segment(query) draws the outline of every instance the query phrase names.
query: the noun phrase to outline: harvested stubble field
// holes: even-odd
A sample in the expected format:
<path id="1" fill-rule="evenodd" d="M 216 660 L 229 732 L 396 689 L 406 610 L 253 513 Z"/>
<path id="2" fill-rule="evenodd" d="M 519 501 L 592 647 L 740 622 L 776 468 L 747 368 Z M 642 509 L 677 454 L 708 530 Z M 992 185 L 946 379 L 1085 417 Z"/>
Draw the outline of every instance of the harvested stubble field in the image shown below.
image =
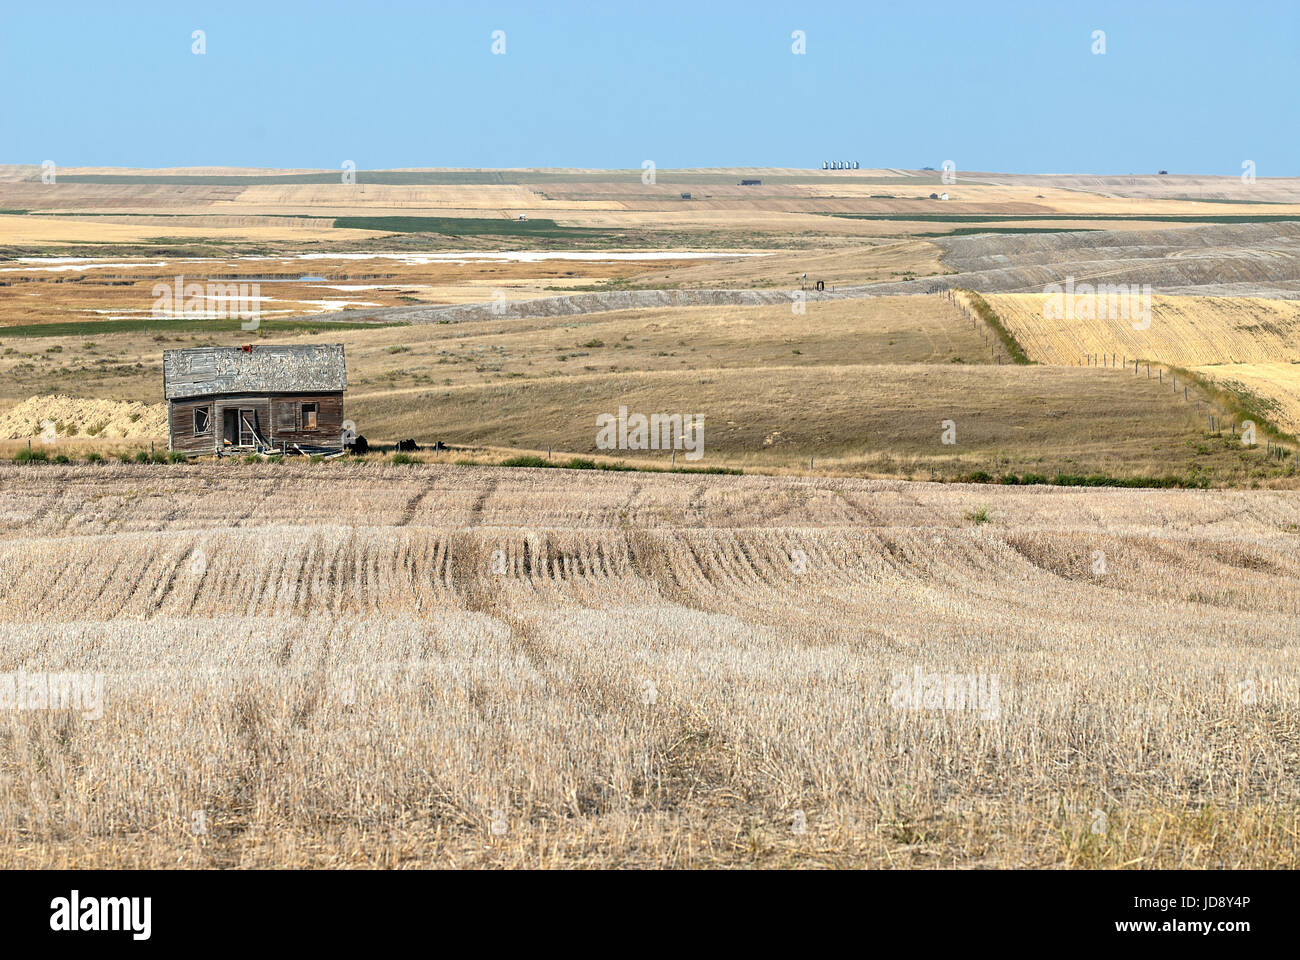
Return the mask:
<path id="1" fill-rule="evenodd" d="M 1197 373 L 1215 381 L 1217 385 L 1237 395 L 1258 398 L 1258 403 L 1270 420 L 1293 435 L 1300 435 L 1300 359 L 1285 362 L 1249 363 L 1226 365 L 1209 365 L 1196 368 Z"/>
<path id="2" fill-rule="evenodd" d="M 1203 365 L 1300 361 L 1300 301 L 1251 298 L 1152 296 L 1149 328 L 1135 330 L 1136 312 L 1126 319 L 1118 317 L 1118 298 L 1114 298 L 1109 315 L 1095 316 L 1085 310 L 1089 298 L 1078 297 L 1073 309 L 1065 296 L 1059 305 L 1069 314 L 1047 318 L 1047 295 L 990 294 L 985 298 L 1032 358 L 1048 364 L 1075 365 L 1086 355 L 1117 353 L 1130 359 L 1139 358 L 1190 368 Z M 1106 314 L 1103 297 L 1093 309 Z M 1140 307 L 1135 297 L 1130 310 Z"/>
<path id="3" fill-rule="evenodd" d="M 0 864 L 7 866 L 917 866 L 1292 867 L 1300 864 L 1297 595 L 1300 578 L 1300 498 L 1294 493 L 997 488 L 856 480 L 660 476 L 430 467 L 223 464 L 168 467 L 0 467 L 0 670 L 102 672 L 107 696 L 102 719 L 47 712 L 0 713 Z M 995 678 L 997 699 L 979 709 L 903 708 L 890 683 L 916 673 Z"/>
<path id="4" fill-rule="evenodd" d="M 1193 370 L 1244 404 L 1251 415 L 1261 417 L 1293 436 L 1300 432 L 1300 301 L 1242 297 L 1152 296 L 1149 328 L 1136 330 L 1132 319 L 1113 319 L 1119 312 L 1112 305 L 1110 317 L 1085 314 L 1045 317 L 1046 295 L 989 294 L 986 300 L 1031 358 L 1048 364 L 1081 364 L 1090 356 L 1139 359 Z M 1095 310 L 1103 309 L 1100 296 Z M 1059 305 L 1069 308 L 1068 297 Z M 1086 298 L 1076 302 L 1086 306 Z"/>

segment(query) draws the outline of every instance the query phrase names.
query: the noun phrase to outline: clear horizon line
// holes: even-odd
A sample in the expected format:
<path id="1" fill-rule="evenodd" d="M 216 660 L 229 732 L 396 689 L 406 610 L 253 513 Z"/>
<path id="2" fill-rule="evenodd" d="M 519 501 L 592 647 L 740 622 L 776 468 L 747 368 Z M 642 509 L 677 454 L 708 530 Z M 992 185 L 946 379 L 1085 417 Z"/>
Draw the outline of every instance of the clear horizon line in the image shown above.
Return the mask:
<path id="1" fill-rule="evenodd" d="M 566 171 L 600 173 L 626 173 L 641 176 L 641 167 L 524 166 L 393 166 L 389 167 L 356 167 L 354 172 L 507 172 L 514 173 Z M 262 172 L 338 174 L 339 169 L 330 167 L 282 166 L 252 166 L 224 163 L 152 166 L 87 163 L 59 164 L 64 170 L 93 169 L 132 171 L 189 171 L 209 169 L 240 170 Z M 699 172 L 743 170 L 783 171 L 867 175 L 879 171 L 898 171 L 906 173 L 939 173 L 941 168 L 880 165 L 838 170 L 810 167 L 733 163 L 710 166 L 657 166 L 656 171 Z M 1008 170 L 957 169 L 956 176 L 1109 177 L 1184 177 L 1240 179 L 1240 173 L 1211 173 L 1192 171 L 1166 173 L 1159 171 L 1062 171 L 1028 172 Z M 42 162 L 0 162 L 0 169 L 27 167 L 40 170 Z M 1258 180 L 1300 179 L 1300 175 L 1256 176 Z"/>

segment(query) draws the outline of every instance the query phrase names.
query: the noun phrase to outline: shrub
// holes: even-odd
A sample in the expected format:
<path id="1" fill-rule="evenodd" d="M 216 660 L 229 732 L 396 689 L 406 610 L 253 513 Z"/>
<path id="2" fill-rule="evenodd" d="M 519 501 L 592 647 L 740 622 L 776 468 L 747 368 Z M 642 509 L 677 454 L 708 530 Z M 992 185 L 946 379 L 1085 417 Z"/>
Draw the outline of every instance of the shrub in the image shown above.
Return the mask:
<path id="1" fill-rule="evenodd" d="M 134 459 L 136 463 L 144 464 L 150 462 L 150 455 L 145 451 L 141 450 L 136 453 Z"/>
<path id="2" fill-rule="evenodd" d="M 990 306 L 983 298 L 973 291 L 964 291 L 976 313 L 998 336 L 1014 363 L 1022 365 L 1028 365 L 1034 363 L 1029 358 L 1021 345 L 1010 332 Z"/>
<path id="3" fill-rule="evenodd" d="M 178 451 L 170 451 L 167 455 L 167 461 L 170 463 L 181 463 L 186 462 L 187 458 L 184 454 Z"/>
<path id="4" fill-rule="evenodd" d="M 71 462 L 69 457 L 65 455 L 59 455 L 54 458 L 53 462 L 57 464 L 67 464 Z"/>
<path id="5" fill-rule="evenodd" d="M 86 461 L 89 464 L 98 464 L 104 462 L 104 457 L 97 452 L 92 452 L 87 454 Z"/>
<path id="6" fill-rule="evenodd" d="M 665 472 L 674 473 L 697 474 L 723 475 L 740 476 L 744 475 L 743 469 L 737 468 L 715 467 L 677 467 L 671 468 Z"/>
<path id="7" fill-rule="evenodd" d="M 394 454 L 390 462 L 395 465 L 405 465 L 414 464 L 422 462 L 417 458 L 407 453 L 402 452 Z"/>
<path id="8" fill-rule="evenodd" d="M 25 449 L 17 452 L 13 457 L 13 461 L 18 463 L 27 462 L 46 462 L 48 458 L 46 453 L 42 450 L 37 450 Z"/>

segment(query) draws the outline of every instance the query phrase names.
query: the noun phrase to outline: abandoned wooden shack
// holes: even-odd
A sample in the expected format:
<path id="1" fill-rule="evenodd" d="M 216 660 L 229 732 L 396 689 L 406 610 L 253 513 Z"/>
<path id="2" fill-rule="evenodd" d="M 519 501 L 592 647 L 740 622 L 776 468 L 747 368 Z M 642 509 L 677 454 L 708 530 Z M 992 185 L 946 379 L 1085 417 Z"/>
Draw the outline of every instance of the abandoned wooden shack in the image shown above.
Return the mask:
<path id="1" fill-rule="evenodd" d="M 248 345 L 240 347 L 200 347 L 163 351 L 164 392 L 169 408 L 169 450 L 191 455 L 247 453 L 328 454 L 343 451 L 343 394 L 347 386 L 343 344 L 311 345 Z"/>

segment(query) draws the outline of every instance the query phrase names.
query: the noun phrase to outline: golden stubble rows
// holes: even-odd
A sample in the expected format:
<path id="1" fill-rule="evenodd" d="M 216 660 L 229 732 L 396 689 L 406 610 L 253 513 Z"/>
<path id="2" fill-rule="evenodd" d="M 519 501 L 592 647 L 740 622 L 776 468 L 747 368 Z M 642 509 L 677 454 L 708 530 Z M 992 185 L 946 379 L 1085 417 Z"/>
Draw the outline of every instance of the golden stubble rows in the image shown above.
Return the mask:
<path id="1" fill-rule="evenodd" d="M 444 468 L 323 470 L 283 466 L 249 471 L 0 467 L 1 670 L 102 672 L 107 693 L 102 720 L 51 712 L 0 713 L 0 859 L 8 865 L 790 865 L 1296 865 L 1298 497 L 1279 492 L 1004 489 L 873 481 L 686 477 Z M 974 709 L 903 709 L 890 694 L 917 674 L 997 679 L 997 702 Z"/>

